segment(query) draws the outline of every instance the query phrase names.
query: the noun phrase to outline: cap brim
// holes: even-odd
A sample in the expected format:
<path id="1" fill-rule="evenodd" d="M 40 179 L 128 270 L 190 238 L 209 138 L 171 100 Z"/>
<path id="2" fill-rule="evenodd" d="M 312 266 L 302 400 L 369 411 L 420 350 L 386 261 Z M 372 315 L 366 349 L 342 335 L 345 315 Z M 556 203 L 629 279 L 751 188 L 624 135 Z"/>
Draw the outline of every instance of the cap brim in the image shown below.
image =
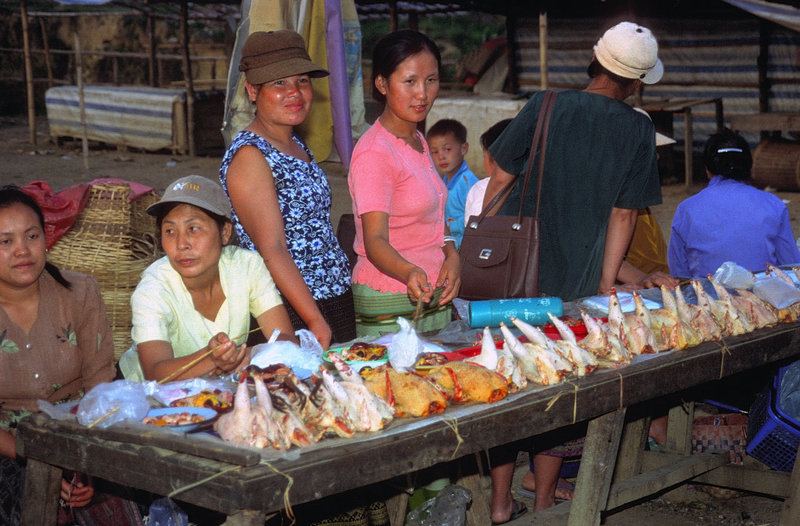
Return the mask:
<path id="1" fill-rule="evenodd" d="M 297 63 L 298 59 L 294 58 L 289 61 L 294 63 L 276 63 L 258 68 L 254 68 L 245 72 L 246 79 L 252 84 L 261 84 L 290 76 L 307 74 L 312 78 L 322 78 L 329 75 L 328 71 L 309 61 L 304 61 Z"/>
<path id="2" fill-rule="evenodd" d="M 660 59 L 657 59 L 655 66 L 640 80 L 646 84 L 654 84 L 660 81 L 663 76 L 664 72 L 664 68 L 662 63 Z"/>
<path id="3" fill-rule="evenodd" d="M 158 216 L 160 209 L 169 204 L 189 204 L 206 211 L 230 220 L 230 210 L 219 210 L 202 200 L 193 199 L 190 197 L 179 197 L 174 199 L 162 200 L 147 207 L 146 209 L 146 213 L 152 216 Z"/>
<path id="4" fill-rule="evenodd" d="M 656 145 L 657 147 L 675 144 L 676 140 L 658 132 L 656 132 Z"/>

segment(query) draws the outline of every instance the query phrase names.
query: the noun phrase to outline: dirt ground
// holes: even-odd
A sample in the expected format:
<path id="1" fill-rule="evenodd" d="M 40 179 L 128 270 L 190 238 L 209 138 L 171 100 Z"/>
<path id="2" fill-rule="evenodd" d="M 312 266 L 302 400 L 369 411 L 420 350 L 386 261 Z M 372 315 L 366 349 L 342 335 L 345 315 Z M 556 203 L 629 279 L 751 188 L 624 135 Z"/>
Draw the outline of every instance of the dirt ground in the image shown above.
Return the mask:
<path id="1" fill-rule="evenodd" d="M 185 175 L 197 174 L 216 179 L 220 164 L 220 157 L 197 157 L 123 150 L 94 143 L 90 144 L 87 170 L 84 166 L 80 140 L 62 140 L 58 146 L 49 135 L 46 119 L 38 120 L 36 146 L 31 144 L 25 118 L 0 117 L 0 181 L 4 184 L 24 185 L 33 181 L 46 181 L 56 191 L 80 182 L 88 182 L 98 178 L 111 177 L 141 183 L 162 191 L 169 182 Z M 710 525 L 773 526 L 778 524 L 782 501 L 754 495 L 745 495 L 727 500 L 716 499 L 699 490 L 687 489 L 677 496 L 660 497 L 609 516 L 604 524 L 611 526 L 671 525 L 691 526 Z M 352 211 L 345 171 L 339 163 L 327 162 L 322 165 L 328 176 L 333 192 L 332 218 L 335 226 L 340 215 Z M 667 239 L 672 216 L 678 203 L 703 187 L 700 183 L 686 189 L 682 183 L 662 186 L 664 203 L 652 209 Z M 789 208 L 795 235 L 800 235 L 800 195 L 795 193 L 778 193 Z M 557 520 L 528 513 L 513 524 L 559 524 Z M 527 462 L 521 454 L 516 477 L 516 486 L 527 468 Z M 528 500 L 527 504 L 532 510 L 533 502 Z"/>

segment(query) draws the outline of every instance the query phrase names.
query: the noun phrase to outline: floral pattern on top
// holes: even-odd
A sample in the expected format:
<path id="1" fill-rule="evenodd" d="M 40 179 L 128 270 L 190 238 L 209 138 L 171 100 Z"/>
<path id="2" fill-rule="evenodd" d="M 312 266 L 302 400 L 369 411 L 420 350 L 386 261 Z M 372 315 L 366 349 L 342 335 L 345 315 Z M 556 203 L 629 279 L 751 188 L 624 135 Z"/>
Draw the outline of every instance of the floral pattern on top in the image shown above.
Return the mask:
<path id="1" fill-rule="evenodd" d="M 0 350 L 7 353 L 14 354 L 18 353 L 20 349 L 18 345 L 12 340 L 5 338 L 8 332 L 7 328 L 0 333 Z"/>
<path id="2" fill-rule="evenodd" d="M 66 328 L 61 327 L 61 333 L 57 335 L 57 339 L 62 342 L 69 343 L 70 345 L 77 346 L 77 338 L 75 333 L 72 329 L 72 324 L 69 322 Z"/>
<path id="3" fill-rule="evenodd" d="M 307 163 L 281 152 L 257 134 L 243 130 L 234 138 L 223 159 L 220 170 L 220 180 L 227 196 L 227 170 L 234 156 L 242 146 L 253 146 L 259 149 L 272 170 L 274 182 L 285 227 L 285 232 L 288 249 L 311 292 L 315 300 L 328 299 L 342 295 L 350 289 L 350 271 L 348 259 L 338 242 L 330 218 L 331 190 L 325 174 L 315 161 L 309 149 L 294 135 L 293 140 L 306 151 L 311 160 Z M 232 207 L 232 221 L 240 246 L 255 251 L 255 247 Z"/>

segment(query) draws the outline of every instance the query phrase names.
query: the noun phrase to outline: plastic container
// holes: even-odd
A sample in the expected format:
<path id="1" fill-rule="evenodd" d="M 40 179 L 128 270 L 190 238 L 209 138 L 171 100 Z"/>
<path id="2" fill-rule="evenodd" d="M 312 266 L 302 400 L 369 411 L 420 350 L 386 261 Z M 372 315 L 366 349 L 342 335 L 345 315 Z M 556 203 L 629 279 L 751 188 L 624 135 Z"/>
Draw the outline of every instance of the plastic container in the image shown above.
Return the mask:
<path id="1" fill-rule="evenodd" d="M 788 367 L 782 367 L 773 380 L 773 384 L 764 390 L 756 399 L 751 408 L 747 436 L 748 443 L 746 449 L 747 454 L 760 461 L 776 471 L 789 472 L 793 469 L 800 440 L 800 424 L 789 416 L 782 412 L 778 403 L 778 395 L 782 378 Z"/>
<path id="2" fill-rule="evenodd" d="M 497 327 L 502 322 L 509 324 L 512 317 L 522 320 L 528 323 L 541 325 L 550 322 L 547 312 L 557 317 L 563 315 L 563 305 L 561 299 L 557 297 L 541 297 L 537 298 L 502 299 L 478 301 L 471 301 L 469 307 L 469 327 Z"/>

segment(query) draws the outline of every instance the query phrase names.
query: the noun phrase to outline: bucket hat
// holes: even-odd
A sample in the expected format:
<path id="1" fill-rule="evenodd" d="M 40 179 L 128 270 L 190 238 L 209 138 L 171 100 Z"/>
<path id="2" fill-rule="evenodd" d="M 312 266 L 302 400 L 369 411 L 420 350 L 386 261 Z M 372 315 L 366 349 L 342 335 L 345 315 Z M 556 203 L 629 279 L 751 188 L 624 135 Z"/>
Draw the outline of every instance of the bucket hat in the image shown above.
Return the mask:
<path id="1" fill-rule="evenodd" d="M 179 203 L 190 204 L 219 216 L 231 220 L 231 213 L 229 201 L 220 184 L 200 175 L 190 175 L 176 180 L 168 186 L 160 200 L 147 208 L 146 212 L 153 216 L 157 216 L 164 205 L 172 203 Z"/>
<path id="2" fill-rule="evenodd" d="M 291 30 L 261 31 L 255 32 L 249 35 L 242 49 L 242 55 L 239 66 L 239 70 L 245 73 L 247 81 L 253 84 L 260 84 L 295 75 L 307 74 L 313 78 L 318 78 L 328 76 L 329 72 L 313 63 L 305 47 L 305 43 L 301 35 Z"/>
<path id="3" fill-rule="evenodd" d="M 638 79 L 647 84 L 654 84 L 662 78 L 664 71 L 663 65 L 658 56 L 658 44 L 651 31 L 645 27 L 629 22 L 621 22 L 606 31 L 594 47 L 595 56 L 602 66 L 611 72 L 624 78 Z"/>

